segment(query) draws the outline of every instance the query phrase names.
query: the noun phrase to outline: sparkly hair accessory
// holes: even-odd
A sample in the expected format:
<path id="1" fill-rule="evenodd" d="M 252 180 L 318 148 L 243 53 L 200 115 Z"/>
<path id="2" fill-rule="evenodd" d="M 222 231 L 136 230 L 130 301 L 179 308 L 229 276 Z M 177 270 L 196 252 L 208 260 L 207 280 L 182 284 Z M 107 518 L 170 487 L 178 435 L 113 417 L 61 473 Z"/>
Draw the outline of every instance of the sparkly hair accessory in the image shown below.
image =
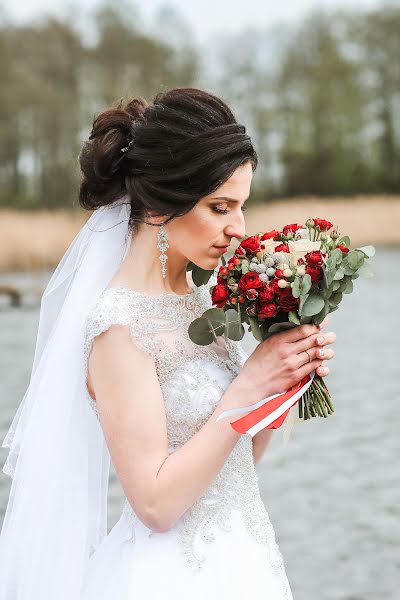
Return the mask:
<path id="1" fill-rule="evenodd" d="M 125 153 L 132 145 L 134 141 L 133 130 L 133 125 L 134 121 L 132 121 L 130 129 L 130 140 L 127 145 L 120 150 L 121 153 Z"/>

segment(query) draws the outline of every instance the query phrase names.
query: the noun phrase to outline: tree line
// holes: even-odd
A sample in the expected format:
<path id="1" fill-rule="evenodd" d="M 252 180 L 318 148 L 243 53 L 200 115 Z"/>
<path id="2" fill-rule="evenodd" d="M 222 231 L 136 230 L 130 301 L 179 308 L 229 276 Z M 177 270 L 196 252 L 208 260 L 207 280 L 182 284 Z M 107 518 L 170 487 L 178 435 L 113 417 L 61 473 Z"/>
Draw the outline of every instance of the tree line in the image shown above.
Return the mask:
<path id="1" fill-rule="evenodd" d="M 71 19 L 46 18 L 34 23 L 17 25 L 0 14 L 0 73 L 2 84 L 0 99 L 0 205 L 20 207 L 61 207 L 75 205 L 79 181 L 78 155 L 83 140 L 87 139 L 93 119 L 98 112 L 134 95 L 143 95 L 149 102 L 158 91 L 177 86 L 201 87 L 219 95 L 228 102 L 253 139 L 259 155 L 259 165 L 254 179 L 253 198 L 259 201 L 273 197 L 312 194 L 323 196 L 400 191 L 400 7 L 386 3 L 379 9 L 360 12 L 315 10 L 297 24 L 222 36 L 207 48 L 196 46 L 188 28 L 171 9 L 160 13 L 159 26 L 150 32 L 138 25 L 140 19 L 126 19 L 127 1 L 118 8 L 110 2 L 103 3 L 92 15 L 93 38 L 90 42 Z"/>

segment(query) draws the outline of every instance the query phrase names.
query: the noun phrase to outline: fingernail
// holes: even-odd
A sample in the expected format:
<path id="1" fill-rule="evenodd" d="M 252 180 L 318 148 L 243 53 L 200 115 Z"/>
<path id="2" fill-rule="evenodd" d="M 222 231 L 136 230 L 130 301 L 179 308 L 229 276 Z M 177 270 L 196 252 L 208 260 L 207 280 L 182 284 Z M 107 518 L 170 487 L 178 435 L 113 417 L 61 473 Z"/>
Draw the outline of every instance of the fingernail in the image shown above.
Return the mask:
<path id="1" fill-rule="evenodd" d="M 321 357 L 325 356 L 325 352 L 324 350 L 320 350 L 319 352 L 319 356 Z"/>
<path id="2" fill-rule="evenodd" d="M 323 336 L 319 336 L 317 339 L 317 343 L 320 344 L 322 344 L 324 342 L 325 338 Z"/>

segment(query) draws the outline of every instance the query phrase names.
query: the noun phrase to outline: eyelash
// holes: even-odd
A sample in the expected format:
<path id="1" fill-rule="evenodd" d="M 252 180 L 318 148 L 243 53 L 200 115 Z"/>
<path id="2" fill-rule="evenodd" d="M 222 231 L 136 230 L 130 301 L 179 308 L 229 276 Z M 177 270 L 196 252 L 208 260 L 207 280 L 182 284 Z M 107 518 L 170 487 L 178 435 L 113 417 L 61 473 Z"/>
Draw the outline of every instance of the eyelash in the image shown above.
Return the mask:
<path id="1" fill-rule="evenodd" d="M 219 208 L 215 206 L 211 208 L 216 212 L 220 214 L 224 214 L 224 215 L 228 214 L 229 211 L 226 209 L 219 209 Z M 242 206 L 241 210 L 243 212 L 248 209 L 247 208 L 246 206 Z"/>

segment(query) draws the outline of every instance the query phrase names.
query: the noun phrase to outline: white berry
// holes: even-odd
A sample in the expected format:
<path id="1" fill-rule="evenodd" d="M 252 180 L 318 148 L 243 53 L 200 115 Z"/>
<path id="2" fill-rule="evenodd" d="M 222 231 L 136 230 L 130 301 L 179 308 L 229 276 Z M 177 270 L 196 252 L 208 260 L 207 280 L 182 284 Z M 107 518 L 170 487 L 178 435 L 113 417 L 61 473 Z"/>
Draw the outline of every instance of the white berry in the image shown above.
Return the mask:
<path id="1" fill-rule="evenodd" d="M 282 288 L 282 289 L 287 287 L 287 283 L 289 283 L 285 281 L 287 280 L 281 279 L 279 279 L 278 283 L 278 287 Z"/>

